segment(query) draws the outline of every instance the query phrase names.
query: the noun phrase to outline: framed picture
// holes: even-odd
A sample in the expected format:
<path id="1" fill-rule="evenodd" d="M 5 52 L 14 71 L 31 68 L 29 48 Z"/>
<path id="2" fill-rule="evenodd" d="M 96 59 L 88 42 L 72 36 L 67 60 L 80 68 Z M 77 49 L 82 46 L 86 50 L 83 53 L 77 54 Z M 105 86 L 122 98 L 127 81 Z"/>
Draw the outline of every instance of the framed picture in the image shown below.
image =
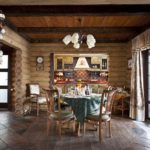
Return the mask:
<path id="1" fill-rule="evenodd" d="M 132 59 L 130 59 L 132 58 L 128 59 L 128 69 L 131 69 L 132 67 Z"/>

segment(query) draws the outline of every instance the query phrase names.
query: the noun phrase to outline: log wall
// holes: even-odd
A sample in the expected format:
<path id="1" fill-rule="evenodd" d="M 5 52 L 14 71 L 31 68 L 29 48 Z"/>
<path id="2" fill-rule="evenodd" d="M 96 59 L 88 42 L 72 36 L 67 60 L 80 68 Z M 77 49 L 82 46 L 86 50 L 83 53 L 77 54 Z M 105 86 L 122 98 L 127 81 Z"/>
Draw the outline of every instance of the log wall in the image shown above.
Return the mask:
<path id="1" fill-rule="evenodd" d="M 79 53 L 86 53 L 84 54 L 91 53 L 104 53 L 109 55 L 109 84 L 113 86 L 124 86 L 124 85 L 128 87 L 130 86 L 129 75 L 130 77 L 130 71 L 129 71 L 127 66 L 128 62 L 128 58 L 132 57 L 131 56 L 130 49 L 130 44 L 96 44 L 96 47 L 92 49 L 89 49 L 85 46 L 87 45 L 82 45 L 82 47 L 78 50 L 75 49 L 70 46 L 69 47 L 65 46 L 62 44 L 33 44 L 32 43 L 30 52 L 31 76 L 31 82 L 38 82 L 43 87 L 49 87 L 49 83 L 50 81 L 49 76 L 50 68 L 50 53 L 52 53 L 52 52 L 56 54 L 59 53 L 67 53 L 65 54 L 72 53 L 74 54 Z M 36 68 L 36 57 L 38 56 L 43 56 L 44 58 L 44 70 L 42 71 L 37 71 Z"/>

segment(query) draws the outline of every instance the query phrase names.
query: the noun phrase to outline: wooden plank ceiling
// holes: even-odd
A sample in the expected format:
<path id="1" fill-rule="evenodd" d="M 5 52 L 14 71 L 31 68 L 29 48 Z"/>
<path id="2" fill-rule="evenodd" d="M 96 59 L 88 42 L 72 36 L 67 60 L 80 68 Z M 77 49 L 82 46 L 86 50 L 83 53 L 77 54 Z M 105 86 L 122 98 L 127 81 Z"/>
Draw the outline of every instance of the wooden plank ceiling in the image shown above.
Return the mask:
<path id="1" fill-rule="evenodd" d="M 76 5 L 60 5 L 46 6 L 42 5 L 38 6 L 38 5 L 31 6 L 27 5 L 23 6 L 15 5 L 17 6 L 0 6 L 0 9 L 5 13 L 6 17 L 6 24 L 11 28 L 17 32 L 27 40 L 32 43 L 44 42 L 62 42 L 63 37 L 68 34 L 73 34 L 74 32 L 78 32 L 86 34 L 93 34 L 96 39 L 97 43 L 100 42 L 115 42 L 113 43 L 128 42 L 137 35 L 149 28 L 150 28 L 150 5 L 84 5 L 80 6 Z"/>
<path id="2" fill-rule="evenodd" d="M 150 1 L 148 0 L 43 0 L 45 1 L 41 0 L 6 0 L 8 1 L 4 0 L 0 0 L 0 3 L 3 5 L 80 5 L 78 4 L 83 5 L 94 5 L 92 4 L 96 5 L 105 4 L 111 5 L 109 4 L 150 4 Z"/>

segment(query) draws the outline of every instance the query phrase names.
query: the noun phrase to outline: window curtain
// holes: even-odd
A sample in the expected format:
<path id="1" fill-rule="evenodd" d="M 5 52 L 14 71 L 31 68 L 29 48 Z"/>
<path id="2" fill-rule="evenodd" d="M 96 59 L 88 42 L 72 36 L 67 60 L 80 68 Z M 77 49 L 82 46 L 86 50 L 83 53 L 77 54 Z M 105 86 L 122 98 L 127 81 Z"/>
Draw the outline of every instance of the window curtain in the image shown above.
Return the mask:
<path id="1" fill-rule="evenodd" d="M 130 110 L 130 115 L 129 113 L 130 118 L 134 119 L 138 121 L 145 121 L 145 104 L 144 91 L 144 87 L 143 82 L 144 84 L 143 77 L 143 64 L 142 55 L 142 51 L 146 50 L 150 48 L 150 29 L 146 31 L 132 40 L 132 63 L 131 80 L 131 93 Z"/>
<path id="2" fill-rule="evenodd" d="M 132 57 L 133 64 L 132 68 L 131 77 L 131 95 L 130 112 L 130 117 L 133 119 L 135 119 L 139 121 L 144 121 L 145 119 L 145 103 L 144 96 L 143 79 L 143 66 L 142 53 L 139 49 L 138 51 L 133 52 Z"/>

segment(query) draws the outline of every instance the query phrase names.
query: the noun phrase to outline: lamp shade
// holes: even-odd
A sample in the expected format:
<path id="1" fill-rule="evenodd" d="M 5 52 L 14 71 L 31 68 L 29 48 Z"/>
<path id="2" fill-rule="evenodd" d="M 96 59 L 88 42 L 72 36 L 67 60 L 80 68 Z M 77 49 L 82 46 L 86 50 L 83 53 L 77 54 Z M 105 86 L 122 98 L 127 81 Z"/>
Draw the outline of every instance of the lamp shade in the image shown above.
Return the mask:
<path id="1" fill-rule="evenodd" d="M 92 48 L 95 47 L 95 42 L 91 41 L 87 41 L 88 48 Z"/>
<path id="2" fill-rule="evenodd" d="M 87 36 L 87 44 L 89 49 L 95 47 L 96 40 L 95 39 L 93 35 L 89 34 Z"/>
<path id="3" fill-rule="evenodd" d="M 2 35 L 3 34 L 5 34 L 5 32 L 6 32 L 4 28 L 1 30 Z"/>
<path id="4" fill-rule="evenodd" d="M 89 34 L 87 36 L 87 42 L 90 43 L 91 42 L 95 44 L 96 42 L 96 41 L 93 35 Z"/>
<path id="5" fill-rule="evenodd" d="M 89 49 L 90 49 L 96 46 L 95 45 L 94 43 L 93 43 L 87 43 Z"/>
<path id="6" fill-rule="evenodd" d="M 0 39 L 3 39 L 3 34 L 5 33 L 5 29 L 4 28 L 3 29 L 4 25 L 5 16 L 1 10 L 0 11 Z"/>
<path id="7" fill-rule="evenodd" d="M 0 50 L 0 64 L 2 64 L 3 58 L 3 52 L 4 51 Z"/>
<path id="8" fill-rule="evenodd" d="M 5 18 L 5 16 L 2 12 L 1 10 L 0 13 L 0 20 L 4 20 Z"/>
<path id="9" fill-rule="evenodd" d="M 63 42 L 66 44 L 64 45 L 68 45 L 71 41 L 72 39 L 71 35 L 66 35 L 63 40 Z"/>
<path id="10" fill-rule="evenodd" d="M 73 46 L 74 48 L 79 49 L 80 48 L 80 44 L 79 43 L 75 43 Z"/>
<path id="11" fill-rule="evenodd" d="M 3 39 L 3 36 L 0 32 L 0 39 Z"/>
<path id="12" fill-rule="evenodd" d="M 1 55 L 0 58 L 0 64 L 2 64 L 3 60 Z"/>
<path id="13" fill-rule="evenodd" d="M 78 33 L 74 33 L 72 36 L 72 43 L 75 43 L 73 44 L 78 43 L 79 38 L 79 34 Z"/>

